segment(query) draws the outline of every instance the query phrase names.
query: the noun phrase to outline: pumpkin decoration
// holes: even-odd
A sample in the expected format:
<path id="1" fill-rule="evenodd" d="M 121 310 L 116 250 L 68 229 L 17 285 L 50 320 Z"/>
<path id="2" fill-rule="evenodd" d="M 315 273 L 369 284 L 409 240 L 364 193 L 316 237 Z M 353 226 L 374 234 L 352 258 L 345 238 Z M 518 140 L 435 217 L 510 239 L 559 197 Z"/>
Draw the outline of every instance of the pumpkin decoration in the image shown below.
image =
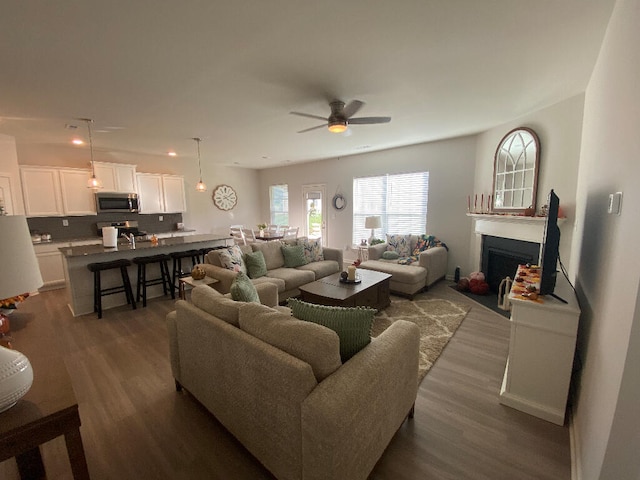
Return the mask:
<path id="1" fill-rule="evenodd" d="M 200 280 L 202 279 L 207 275 L 203 267 L 196 265 L 191 272 L 191 277 L 195 280 Z"/>

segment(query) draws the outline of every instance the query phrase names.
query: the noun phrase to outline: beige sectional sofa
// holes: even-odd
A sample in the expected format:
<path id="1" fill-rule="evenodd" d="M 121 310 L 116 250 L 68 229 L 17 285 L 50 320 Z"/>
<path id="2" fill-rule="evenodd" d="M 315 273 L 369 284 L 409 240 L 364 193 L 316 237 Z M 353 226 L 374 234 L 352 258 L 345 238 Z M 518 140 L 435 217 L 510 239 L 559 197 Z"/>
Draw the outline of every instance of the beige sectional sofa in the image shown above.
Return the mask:
<path id="1" fill-rule="evenodd" d="M 408 415 L 412 415 L 418 386 L 419 329 L 413 322 L 397 321 L 344 364 L 340 363 L 339 340 L 334 331 L 322 326 L 293 318 L 283 306 L 273 308 L 255 303 L 235 302 L 204 285 L 192 290 L 192 303 L 180 300 L 167 318 L 170 341 L 171 366 L 178 390 L 185 389 L 201 403 L 279 480 L 366 479 L 397 430 Z M 262 302 L 275 304 L 277 294 L 275 284 L 264 283 L 256 286 Z"/>
<path id="2" fill-rule="evenodd" d="M 390 291 L 411 297 L 425 288 L 430 286 L 437 281 L 446 276 L 448 257 L 448 253 L 445 247 L 432 247 L 420 253 L 418 257 L 418 261 L 408 265 L 399 264 L 397 260 L 387 260 L 382 258 L 383 254 L 387 249 L 387 242 L 368 247 L 368 259 L 360 264 L 359 268 L 379 271 L 392 275 L 390 282 Z M 411 235 L 411 252 L 415 247 L 418 235 Z"/>
<path id="3" fill-rule="evenodd" d="M 343 255 L 342 250 L 326 247 L 322 249 L 324 260 L 314 261 L 298 267 L 292 268 L 285 267 L 284 257 L 281 249 L 284 243 L 280 241 L 271 241 L 239 246 L 244 254 L 259 251 L 263 253 L 267 269 L 267 275 L 251 280 L 256 285 L 267 282 L 275 284 L 278 288 L 279 301 L 284 302 L 287 298 L 301 294 L 298 287 L 324 277 L 341 271 L 343 267 Z M 202 266 L 208 276 L 217 279 L 218 281 L 213 287 L 221 293 L 229 293 L 231 285 L 236 275 L 234 271 L 223 267 L 219 257 L 221 250 L 213 250 L 206 255 L 205 262 Z"/>

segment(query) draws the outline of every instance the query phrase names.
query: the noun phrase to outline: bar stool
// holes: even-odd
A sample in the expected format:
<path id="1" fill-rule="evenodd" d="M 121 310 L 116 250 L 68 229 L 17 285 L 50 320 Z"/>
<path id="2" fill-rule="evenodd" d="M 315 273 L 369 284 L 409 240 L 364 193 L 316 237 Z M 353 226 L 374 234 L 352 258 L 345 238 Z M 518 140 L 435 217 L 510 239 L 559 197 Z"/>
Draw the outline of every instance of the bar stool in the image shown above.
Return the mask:
<path id="1" fill-rule="evenodd" d="M 162 284 L 164 296 L 169 292 L 172 298 L 176 298 L 173 288 L 171 288 L 171 277 L 168 268 L 168 262 L 171 257 L 165 253 L 151 256 L 139 257 L 133 258 L 132 262 L 138 266 L 137 273 L 137 282 L 136 301 L 140 302 L 141 296 L 145 308 L 147 304 L 147 287 L 150 286 Z M 160 277 L 151 278 L 147 278 L 146 273 L 146 266 L 158 263 L 160 270 Z"/>
<path id="2" fill-rule="evenodd" d="M 206 263 L 205 258 L 206 260 L 206 256 L 210 251 L 219 249 L 224 248 L 226 247 L 222 246 L 218 246 L 216 247 L 207 247 L 199 249 L 199 253 L 201 260 L 200 264 L 201 263 Z"/>
<path id="3" fill-rule="evenodd" d="M 98 319 L 102 318 L 102 296 L 120 293 L 125 293 L 128 304 L 132 304 L 132 309 L 136 309 L 136 304 L 134 298 L 130 281 L 127 270 L 127 267 L 131 265 L 131 260 L 123 259 L 107 262 L 91 263 L 86 266 L 94 275 L 94 312 L 98 312 Z M 122 285 L 106 288 L 102 288 L 101 283 L 101 272 L 109 269 L 120 269 L 122 280 Z"/>
<path id="4" fill-rule="evenodd" d="M 169 254 L 173 260 L 172 275 L 171 285 L 174 292 L 180 287 L 176 283 L 177 279 L 181 277 L 190 275 L 191 270 L 199 263 L 199 250 L 194 249 L 180 252 L 174 252 Z M 186 273 L 182 271 L 182 260 L 191 258 L 191 269 Z"/>

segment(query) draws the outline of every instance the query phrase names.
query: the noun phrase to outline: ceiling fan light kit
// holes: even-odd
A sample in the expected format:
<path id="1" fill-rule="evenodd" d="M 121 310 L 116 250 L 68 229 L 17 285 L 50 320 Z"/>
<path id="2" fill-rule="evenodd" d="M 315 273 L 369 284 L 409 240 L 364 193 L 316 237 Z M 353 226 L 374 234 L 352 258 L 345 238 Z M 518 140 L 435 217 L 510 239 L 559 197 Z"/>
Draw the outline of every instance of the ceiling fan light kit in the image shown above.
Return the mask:
<path id="1" fill-rule="evenodd" d="M 358 100 L 353 100 L 347 105 L 341 101 L 337 100 L 330 102 L 331 113 L 326 120 L 326 125 L 331 133 L 344 133 L 348 128 L 348 124 L 357 124 L 361 125 L 386 123 L 390 122 L 391 117 L 360 117 L 352 118 L 360 109 L 365 103 Z M 325 120 L 325 118 L 320 116 L 306 113 L 292 111 L 291 114 L 321 120 Z M 303 133 L 324 127 L 324 124 L 298 131 L 298 133 Z"/>

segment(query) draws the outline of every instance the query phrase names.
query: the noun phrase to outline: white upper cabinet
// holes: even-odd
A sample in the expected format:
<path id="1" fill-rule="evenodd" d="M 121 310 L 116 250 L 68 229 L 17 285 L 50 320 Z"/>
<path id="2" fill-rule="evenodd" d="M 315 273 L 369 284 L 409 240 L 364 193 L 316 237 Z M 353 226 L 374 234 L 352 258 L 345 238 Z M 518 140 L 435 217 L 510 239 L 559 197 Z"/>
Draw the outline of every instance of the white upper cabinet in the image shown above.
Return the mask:
<path id="1" fill-rule="evenodd" d="M 136 175 L 137 179 L 137 183 L 139 199 L 139 207 L 140 213 L 164 213 L 164 205 L 162 179 L 162 174 L 139 173 Z"/>
<path id="2" fill-rule="evenodd" d="M 94 162 L 94 168 L 96 177 L 102 182 L 103 187 L 102 191 L 108 192 L 137 193 L 136 174 L 136 166 L 132 165 L 103 162 Z"/>
<path id="3" fill-rule="evenodd" d="M 88 182 L 91 176 L 91 171 L 84 169 L 59 169 L 60 184 L 62 195 L 63 211 L 65 215 L 73 216 L 84 215 L 91 215 L 96 214 L 95 195 L 94 190 L 87 187 Z"/>
<path id="4" fill-rule="evenodd" d="M 90 170 L 84 169 L 64 169 L 52 167 L 37 167 L 25 166 L 20 168 L 22 186 L 25 205 L 25 212 L 28 217 L 51 216 L 69 216 L 96 215 L 94 191 L 86 187 L 91 174 Z"/>
<path id="5" fill-rule="evenodd" d="M 64 214 L 60 184 L 60 179 L 58 169 L 49 167 L 21 167 L 20 171 L 26 216 L 30 217 L 39 216 L 63 216 Z"/>
<path id="6" fill-rule="evenodd" d="M 184 188 L 184 180 L 182 176 L 162 174 L 138 173 L 137 178 L 140 209 L 140 213 L 148 214 L 153 213 L 176 213 L 186 211 L 186 204 Z"/>
<path id="7" fill-rule="evenodd" d="M 184 185 L 184 179 L 182 176 L 168 175 L 163 175 L 162 178 L 163 182 L 164 204 L 165 213 L 177 213 L 186 211 L 186 203 Z"/>

